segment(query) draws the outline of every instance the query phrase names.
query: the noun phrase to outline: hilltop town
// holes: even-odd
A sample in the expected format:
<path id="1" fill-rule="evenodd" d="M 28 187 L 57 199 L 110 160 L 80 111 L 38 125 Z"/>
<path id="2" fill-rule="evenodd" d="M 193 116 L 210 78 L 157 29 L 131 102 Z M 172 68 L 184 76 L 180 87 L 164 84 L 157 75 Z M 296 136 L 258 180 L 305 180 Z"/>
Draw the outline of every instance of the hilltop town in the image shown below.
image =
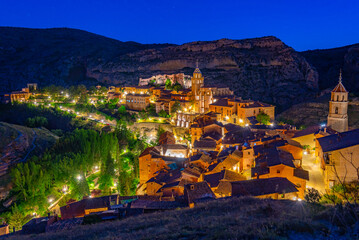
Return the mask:
<path id="1" fill-rule="evenodd" d="M 225 198 L 249 196 L 259 198 L 284 199 L 301 202 L 312 188 L 324 194 L 338 184 L 353 182 L 358 180 L 359 158 L 359 129 L 348 129 L 348 92 L 343 85 L 341 73 L 337 84 L 331 92 L 327 124 L 319 123 L 301 130 L 287 123 L 275 121 L 275 105 L 235 96 L 231 86 L 207 85 L 198 63 L 191 77 L 181 73 L 141 78 L 138 86 L 115 86 L 107 88 L 99 86 L 80 90 L 76 96 L 66 89 L 51 92 L 49 87 L 46 91 L 39 91 L 36 84 L 28 84 L 26 88 L 2 95 L 0 100 L 5 104 L 23 105 L 27 104 L 39 108 L 56 109 L 82 121 L 93 122 L 99 132 L 105 134 L 114 132 L 120 125 L 140 134 L 134 137 L 134 141 L 143 141 L 146 147 L 140 151 L 134 165 L 125 170 L 138 172 L 138 181 L 135 188 L 135 194 L 125 196 L 117 189 L 121 182 L 115 179 L 109 187 L 102 189 L 95 183 L 90 189 L 90 194 L 80 199 L 61 202 L 62 198 L 70 192 L 66 184 L 58 198 L 49 198 L 49 216 L 43 216 L 35 212 L 33 218 L 22 226 L 22 233 L 37 233 L 71 228 L 79 224 L 122 218 L 150 212 L 192 207 L 204 202 Z M 95 174 L 103 169 L 104 165 L 90 165 L 85 177 L 95 179 Z M 2 174 L 19 162 L 2 156 Z M 10 207 L 17 199 L 5 197 L 4 207 Z M 84 103 L 93 107 L 96 111 L 75 107 Z M 128 146 L 120 150 L 122 155 L 132 151 Z M 6 223 L 2 228 L 7 234 L 10 228 Z M 82 181 L 83 175 L 76 175 L 77 181 Z M 126 116 L 126 121 L 120 116 Z"/>

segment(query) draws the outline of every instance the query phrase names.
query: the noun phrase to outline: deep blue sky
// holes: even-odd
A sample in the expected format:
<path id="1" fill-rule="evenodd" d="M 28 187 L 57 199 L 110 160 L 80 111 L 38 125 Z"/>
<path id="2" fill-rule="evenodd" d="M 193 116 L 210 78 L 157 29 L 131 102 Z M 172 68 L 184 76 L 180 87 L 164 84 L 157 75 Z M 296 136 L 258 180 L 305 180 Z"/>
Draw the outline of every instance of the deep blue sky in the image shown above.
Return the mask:
<path id="1" fill-rule="evenodd" d="M 144 43 L 182 43 L 200 40 L 214 40 L 222 38 L 240 39 L 273 35 L 281 39 L 288 45 L 299 51 L 308 49 L 329 48 L 359 43 L 359 0 L 310 0 L 289 0 L 285 1 L 265 0 L 232 0 L 182 1 L 170 0 L 166 1 L 152 0 L 134 0 L 130 1 L 112 0 L 0 0 L 0 26 L 9 26 L 39 28 L 64 27 L 76 28 L 124 41 L 134 41 Z"/>

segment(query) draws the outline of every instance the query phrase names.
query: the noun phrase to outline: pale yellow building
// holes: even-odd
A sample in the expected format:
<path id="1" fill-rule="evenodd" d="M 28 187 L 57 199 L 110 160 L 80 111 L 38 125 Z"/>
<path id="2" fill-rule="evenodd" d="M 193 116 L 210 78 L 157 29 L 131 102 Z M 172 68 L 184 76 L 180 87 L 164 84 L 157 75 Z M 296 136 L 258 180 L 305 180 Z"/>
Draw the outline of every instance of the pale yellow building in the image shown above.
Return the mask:
<path id="1" fill-rule="evenodd" d="M 324 172 L 324 179 L 326 188 L 330 188 L 336 184 L 342 182 L 350 182 L 355 180 L 359 180 L 359 176 L 358 172 L 359 166 L 359 129 L 354 130 L 335 134 L 320 138 L 317 139 L 316 155 L 320 162 L 321 162 L 321 166 Z"/>

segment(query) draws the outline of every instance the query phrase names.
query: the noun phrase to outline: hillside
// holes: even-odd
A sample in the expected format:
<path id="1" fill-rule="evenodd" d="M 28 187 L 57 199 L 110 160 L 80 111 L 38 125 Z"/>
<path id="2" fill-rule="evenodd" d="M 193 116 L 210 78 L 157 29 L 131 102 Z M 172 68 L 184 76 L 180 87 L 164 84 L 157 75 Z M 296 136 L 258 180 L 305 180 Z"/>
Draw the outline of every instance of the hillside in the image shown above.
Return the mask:
<path id="1" fill-rule="evenodd" d="M 128 218 L 123 220 L 76 227 L 70 230 L 36 235 L 13 236 L 8 239 L 20 239 L 24 240 L 31 239 L 43 240 L 48 239 L 74 239 L 78 240 L 87 239 L 347 239 L 337 233 L 339 229 L 335 226 L 331 225 L 330 220 L 333 216 L 333 212 L 330 207 L 316 206 L 297 201 L 245 198 L 231 198 L 233 199 L 220 200 L 199 204 L 196 208 L 153 213 Z M 348 232 L 346 237 L 350 237 Z"/>
<path id="2" fill-rule="evenodd" d="M 33 155 L 36 155 L 41 153 L 47 148 L 53 145 L 57 141 L 58 137 L 46 129 L 30 128 L 18 125 L 0 122 L 0 160 L 1 166 L 5 163 L 10 164 L 18 162 L 24 161 Z"/>
<path id="3" fill-rule="evenodd" d="M 307 51 L 299 53 L 305 57 L 308 62 L 316 69 L 319 75 L 319 89 L 333 88 L 338 81 L 339 69 L 342 68 L 343 72 L 343 82 L 347 89 L 351 92 L 359 93 L 359 44 L 353 44 L 355 45 L 346 46 L 338 48 Z"/>
<path id="4" fill-rule="evenodd" d="M 303 125 L 307 127 L 309 126 L 321 124 L 326 122 L 329 110 L 329 96 L 325 94 L 325 96 L 315 99 L 315 101 L 311 101 L 294 105 L 288 109 L 278 115 L 277 115 L 276 119 L 280 121 L 283 120 L 291 120 L 294 124 L 298 126 Z M 349 128 L 352 129 L 359 128 L 359 98 L 354 98 L 349 102 L 348 111 L 348 120 Z"/>
<path id="5" fill-rule="evenodd" d="M 91 84 L 102 83 L 106 85 L 121 85 L 138 84 L 138 77 L 149 77 L 155 74 L 183 72 L 191 75 L 197 60 L 208 84 L 223 84 L 232 88 L 238 96 L 260 100 L 275 104 L 281 108 L 286 108 L 295 103 L 301 102 L 314 96 L 318 89 L 318 74 L 301 55 L 275 37 L 265 37 L 252 39 L 238 40 L 223 39 L 214 41 L 187 43 L 179 46 L 167 44 L 143 44 L 132 42 L 123 42 L 75 29 L 33 29 L 0 27 L 0 89 L 6 91 L 20 88 L 28 82 L 37 82 L 41 86 L 52 84 L 62 85 Z"/>

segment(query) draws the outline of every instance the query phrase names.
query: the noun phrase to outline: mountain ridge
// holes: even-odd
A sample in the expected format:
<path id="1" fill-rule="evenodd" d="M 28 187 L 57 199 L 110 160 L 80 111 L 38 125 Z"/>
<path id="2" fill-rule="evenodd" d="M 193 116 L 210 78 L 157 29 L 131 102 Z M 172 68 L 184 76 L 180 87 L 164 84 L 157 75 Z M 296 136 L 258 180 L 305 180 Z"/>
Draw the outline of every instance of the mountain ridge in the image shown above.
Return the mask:
<path id="1" fill-rule="evenodd" d="M 22 87 L 28 82 L 37 82 L 40 87 L 52 84 L 67 86 L 80 84 L 127 85 L 137 84 L 140 77 L 146 78 L 158 74 L 169 74 L 179 72 L 187 74 L 192 74 L 197 59 L 205 78 L 205 82 L 211 84 L 223 83 L 233 89 L 236 95 L 275 104 L 281 109 L 285 109 L 294 104 L 302 102 L 315 97 L 321 89 L 317 70 L 313 62 L 307 61 L 303 54 L 296 51 L 274 36 L 236 40 L 224 38 L 212 41 L 197 41 L 179 45 L 173 44 L 143 44 L 131 41 L 124 42 L 85 31 L 69 28 L 30 29 L 25 28 L 0 27 L 0 88 L 4 91 L 16 90 Z"/>

